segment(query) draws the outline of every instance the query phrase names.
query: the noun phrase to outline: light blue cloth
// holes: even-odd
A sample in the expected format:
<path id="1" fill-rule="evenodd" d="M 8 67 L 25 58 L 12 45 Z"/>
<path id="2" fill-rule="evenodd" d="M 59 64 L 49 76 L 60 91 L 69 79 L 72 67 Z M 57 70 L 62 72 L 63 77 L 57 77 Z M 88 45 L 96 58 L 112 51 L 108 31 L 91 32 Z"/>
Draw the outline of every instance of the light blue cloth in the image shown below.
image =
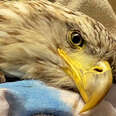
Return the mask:
<path id="1" fill-rule="evenodd" d="M 53 114 L 55 116 L 72 116 L 72 107 L 68 105 L 62 100 L 60 90 L 47 86 L 43 83 L 39 81 L 29 80 L 23 80 L 25 81 L 21 81 L 6 83 L 0 84 L 0 88 L 7 88 L 9 94 L 5 94 L 7 95 L 5 96 L 12 109 L 10 111 L 13 109 L 13 113 L 14 112 L 18 111 L 19 115 L 17 116 L 34 116 L 32 115 L 40 113 L 45 114 Z M 15 112 L 14 115 L 12 112 L 12 116 L 15 116 Z"/>

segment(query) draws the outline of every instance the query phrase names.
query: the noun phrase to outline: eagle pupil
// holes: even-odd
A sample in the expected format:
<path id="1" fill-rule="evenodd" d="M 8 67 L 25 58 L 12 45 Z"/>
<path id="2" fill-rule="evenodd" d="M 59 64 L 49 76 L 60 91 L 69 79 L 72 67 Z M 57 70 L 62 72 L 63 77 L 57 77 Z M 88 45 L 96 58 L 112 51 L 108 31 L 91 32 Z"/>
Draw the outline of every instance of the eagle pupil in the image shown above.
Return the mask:
<path id="1" fill-rule="evenodd" d="M 76 44 L 80 43 L 81 39 L 79 35 L 74 35 L 72 39 L 72 42 Z"/>
<path id="2" fill-rule="evenodd" d="M 76 44 L 81 47 L 83 46 L 83 40 L 80 34 L 76 33 L 72 33 L 72 43 Z"/>

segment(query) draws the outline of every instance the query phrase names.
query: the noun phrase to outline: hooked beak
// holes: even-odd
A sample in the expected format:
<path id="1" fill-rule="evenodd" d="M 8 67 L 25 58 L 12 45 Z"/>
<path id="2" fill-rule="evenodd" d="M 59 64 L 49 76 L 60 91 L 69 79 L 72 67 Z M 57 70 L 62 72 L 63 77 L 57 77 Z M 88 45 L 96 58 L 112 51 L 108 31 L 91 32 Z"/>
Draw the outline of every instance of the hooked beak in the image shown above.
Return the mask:
<path id="1" fill-rule="evenodd" d="M 111 87 L 112 83 L 112 73 L 111 68 L 108 62 L 106 61 L 101 61 L 97 63 L 97 64 L 93 66 L 88 69 L 83 68 L 80 63 L 81 62 L 77 61 L 76 62 L 61 49 L 58 49 L 58 51 L 59 55 L 63 58 L 68 65 L 68 68 L 64 68 L 64 70 L 74 81 L 83 99 L 85 103 L 85 106 L 81 109 L 80 113 L 87 111 L 95 107 L 105 96 Z"/>

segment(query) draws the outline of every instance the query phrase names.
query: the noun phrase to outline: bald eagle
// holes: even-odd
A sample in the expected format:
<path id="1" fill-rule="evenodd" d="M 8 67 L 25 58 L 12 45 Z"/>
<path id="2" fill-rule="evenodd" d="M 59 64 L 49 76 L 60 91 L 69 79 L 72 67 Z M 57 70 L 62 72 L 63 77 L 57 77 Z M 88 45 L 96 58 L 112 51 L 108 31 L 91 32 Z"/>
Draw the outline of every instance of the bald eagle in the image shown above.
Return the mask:
<path id="1" fill-rule="evenodd" d="M 70 10 L 63 6 L 57 4 L 53 4 L 47 1 L 39 0 L 37 1 L 32 1 L 14 2 L 12 1 L 8 2 L 1 1 L 0 4 L 0 70 L 9 78 L 17 77 L 21 79 L 31 79 L 40 80 L 51 86 L 67 89 L 78 90 L 86 104 L 80 112 L 86 111 L 92 108 L 101 101 L 106 94 L 110 88 L 112 83 L 112 73 L 115 73 L 115 46 L 115 41 L 112 36 L 103 25 L 86 15 L 80 12 Z"/>

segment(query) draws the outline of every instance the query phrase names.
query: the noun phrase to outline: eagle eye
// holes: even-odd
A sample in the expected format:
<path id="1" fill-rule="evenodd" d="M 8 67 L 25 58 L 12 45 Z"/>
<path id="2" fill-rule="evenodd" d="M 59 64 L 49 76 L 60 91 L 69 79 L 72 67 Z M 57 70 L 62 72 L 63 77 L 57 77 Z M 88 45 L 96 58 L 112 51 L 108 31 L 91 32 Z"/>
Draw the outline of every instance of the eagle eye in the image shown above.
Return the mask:
<path id="1" fill-rule="evenodd" d="M 70 44 L 73 48 L 82 47 L 83 47 L 84 43 L 84 40 L 79 32 L 75 31 L 73 31 L 69 33 L 68 38 Z"/>

